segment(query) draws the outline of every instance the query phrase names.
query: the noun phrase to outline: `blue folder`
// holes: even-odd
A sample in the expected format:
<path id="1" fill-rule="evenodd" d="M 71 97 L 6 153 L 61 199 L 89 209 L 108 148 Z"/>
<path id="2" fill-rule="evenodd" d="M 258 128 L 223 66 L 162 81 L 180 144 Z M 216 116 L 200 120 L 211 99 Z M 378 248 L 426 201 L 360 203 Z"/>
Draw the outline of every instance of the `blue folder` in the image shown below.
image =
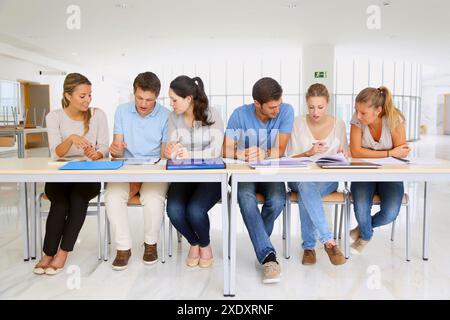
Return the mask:
<path id="1" fill-rule="evenodd" d="M 113 170 L 118 169 L 123 166 L 124 162 L 125 161 L 72 161 L 59 168 L 59 170 Z"/>
<path id="2" fill-rule="evenodd" d="M 225 164 L 221 157 L 216 159 L 189 159 L 171 160 L 167 160 L 166 167 L 167 170 L 186 170 L 209 169 L 225 169 Z"/>

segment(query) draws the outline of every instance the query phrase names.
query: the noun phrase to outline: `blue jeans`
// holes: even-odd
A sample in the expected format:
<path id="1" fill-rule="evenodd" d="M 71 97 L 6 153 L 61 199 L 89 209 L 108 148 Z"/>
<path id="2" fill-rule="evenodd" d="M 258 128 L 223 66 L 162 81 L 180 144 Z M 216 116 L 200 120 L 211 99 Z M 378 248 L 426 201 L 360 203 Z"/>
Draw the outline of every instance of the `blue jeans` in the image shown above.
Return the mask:
<path id="1" fill-rule="evenodd" d="M 288 185 L 291 190 L 297 192 L 301 226 L 301 233 L 303 242 L 302 246 L 304 250 L 314 250 L 317 239 L 323 244 L 334 238 L 329 229 L 322 203 L 322 197 L 331 193 L 337 190 L 338 186 L 338 182 L 289 182 Z"/>
<path id="2" fill-rule="evenodd" d="M 388 224 L 394 221 L 397 217 L 399 213 L 404 193 L 404 187 L 403 182 L 351 182 L 351 191 L 354 204 L 355 217 L 358 223 L 362 239 L 367 241 L 371 239 L 373 235 L 373 228 L 374 228 Z M 380 211 L 373 216 L 371 216 L 371 210 L 373 202 L 373 197 L 376 193 L 381 197 Z"/>
<path id="3" fill-rule="evenodd" d="M 168 191 L 167 202 L 167 213 L 172 223 L 175 227 L 187 240 L 192 245 L 199 245 L 204 248 L 210 244 L 210 223 L 208 215 L 208 211 L 221 199 L 221 183 L 171 183 Z"/>
<path id="4" fill-rule="evenodd" d="M 286 196 L 285 184 L 281 182 L 274 182 L 270 183 L 264 182 L 255 183 L 251 182 L 243 182 L 238 184 L 238 192 L 237 197 L 243 219 L 250 236 L 258 260 L 261 264 L 267 256 L 271 253 L 277 254 L 270 240 L 270 236 L 273 230 L 274 223 L 277 218 L 285 206 Z M 261 213 L 258 207 L 256 196 L 257 193 L 263 194 L 265 201 Z"/>

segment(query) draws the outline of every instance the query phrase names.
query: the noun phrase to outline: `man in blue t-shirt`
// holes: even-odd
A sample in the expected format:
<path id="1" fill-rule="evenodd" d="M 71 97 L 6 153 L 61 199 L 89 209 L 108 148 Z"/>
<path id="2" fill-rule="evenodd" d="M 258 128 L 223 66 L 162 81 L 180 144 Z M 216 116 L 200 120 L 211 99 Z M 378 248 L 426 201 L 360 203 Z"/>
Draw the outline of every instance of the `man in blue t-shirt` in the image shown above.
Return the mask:
<path id="1" fill-rule="evenodd" d="M 239 159 L 250 162 L 269 158 L 278 158 L 283 156 L 291 134 L 294 118 L 294 112 L 291 105 L 282 103 L 282 89 L 278 82 L 271 78 L 262 78 L 254 84 L 252 92 L 254 103 L 237 108 L 232 114 L 229 120 L 224 141 L 223 149 L 225 158 Z M 286 196 L 285 184 L 281 182 L 247 182 L 238 184 L 238 201 L 243 218 L 251 239 L 258 260 L 263 266 L 263 283 L 274 283 L 280 281 L 281 269 L 276 257 L 276 252 L 270 240 L 274 222 L 285 206 Z M 264 196 L 264 205 L 260 213 L 256 196 L 257 192 Z"/>

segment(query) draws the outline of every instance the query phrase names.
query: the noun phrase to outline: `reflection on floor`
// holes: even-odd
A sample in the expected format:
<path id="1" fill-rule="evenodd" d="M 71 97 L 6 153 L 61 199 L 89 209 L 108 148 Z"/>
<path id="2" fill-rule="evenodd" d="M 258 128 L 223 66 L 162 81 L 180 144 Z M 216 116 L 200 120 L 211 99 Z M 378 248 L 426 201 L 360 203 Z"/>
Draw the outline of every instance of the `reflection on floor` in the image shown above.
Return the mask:
<path id="1" fill-rule="evenodd" d="M 331 265 L 323 248 L 317 244 L 317 265 L 304 267 L 300 262 L 300 236 L 297 206 L 293 207 L 291 256 L 289 260 L 280 257 L 283 273 L 281 284 L 263 285 L 261 281 L 261 269 L 257 266 L 251 243 L 241 218 L 238 218 L 238 231 L 236 299 L 450 299 L 450 259 L 448 255 L 450 216 L 447 211 L 450 192 L 450 183 L 431 183 L 432 197 L 432 213 L 430 221 L 430 260 L 425 262 L 421 260 L 422 228 L 423 185 L 418 183 L 407 186 L 412 200 L 412 258 L 410 262 L 405 262 L 405 221 L 403 211 L 400 215 L 394 243 L 390 241 L 390 226 L 379 228 L 366 250 L 359 256 L 351 256 L 345 265 L 336 267 Z M 143 244 L 142 214 L 139 208 L 130 208 L 129 214 L 134 241 L 130 266 L 126 271 L 117 272 L 111 269 L 112 258 L 106 262 L 97 260 L 97 244 L 96 218 L 87 217 L 74 252 L 70 256 L 64 272 L 55 276 L 36 276 L 31 272 L 36 261 L 22 262 L 21 234 L 17 208 L 18 199 L 17 186 L 13 184 L 0 184 L 0 299 L 219 299 L 223 298 L 221 219 L 220 204 L 210 212 L 212 244 L 215 256 L 215 265 L 209 269 L 192 269 L 185 266 L 185 258 L 189 247 L 185 240 L 178 244 L 174 233 L 174 256 L 166 259 L 166 263 L 147 266 L 142 263 Z M 450 159 L 450 137 L 430 136 L 412 144 L 415 154 L 420 156 Z M 282 245 L 281 232 L 281 219 L 278 219 L 271 239 L 281 256 Z M 27 156 L 46 156 L 45 150 L 31 150 Z M 330 210 L 329 221 L 333 222 Z M 114 246 L 110 251 L 114 257 Z"/>

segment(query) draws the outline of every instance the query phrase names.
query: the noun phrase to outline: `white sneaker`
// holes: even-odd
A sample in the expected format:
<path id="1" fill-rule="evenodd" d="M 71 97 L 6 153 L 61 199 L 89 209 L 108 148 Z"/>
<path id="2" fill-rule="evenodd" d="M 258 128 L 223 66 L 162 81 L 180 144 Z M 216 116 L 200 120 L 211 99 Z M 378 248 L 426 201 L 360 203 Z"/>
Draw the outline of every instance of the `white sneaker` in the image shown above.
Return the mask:
<path id="1" fill-rule="evenodd" d="M 280 282 L 281 278 L 281 268 L 279 264 L 271 261 L 266 263 L 263 266 L 263 283 L 265 284 L 276 283 Z"/>
<path id="2" fill-rule="evenodd" d="M 355 241 L 359 238 L 360 238 L 360 231 L 359 226 L 356 226 L 355 228 L 351 230 L 349 235 L 351 236 L 349 237 Z"/>
<path id="3" fill-rule="evenodd" d="M 351 244 L 351 248 L 350 249 L 352 254 L 358 255 L 362 252 L 369 242 L 360 238 L 359 237 L 356 241 Z"/>

